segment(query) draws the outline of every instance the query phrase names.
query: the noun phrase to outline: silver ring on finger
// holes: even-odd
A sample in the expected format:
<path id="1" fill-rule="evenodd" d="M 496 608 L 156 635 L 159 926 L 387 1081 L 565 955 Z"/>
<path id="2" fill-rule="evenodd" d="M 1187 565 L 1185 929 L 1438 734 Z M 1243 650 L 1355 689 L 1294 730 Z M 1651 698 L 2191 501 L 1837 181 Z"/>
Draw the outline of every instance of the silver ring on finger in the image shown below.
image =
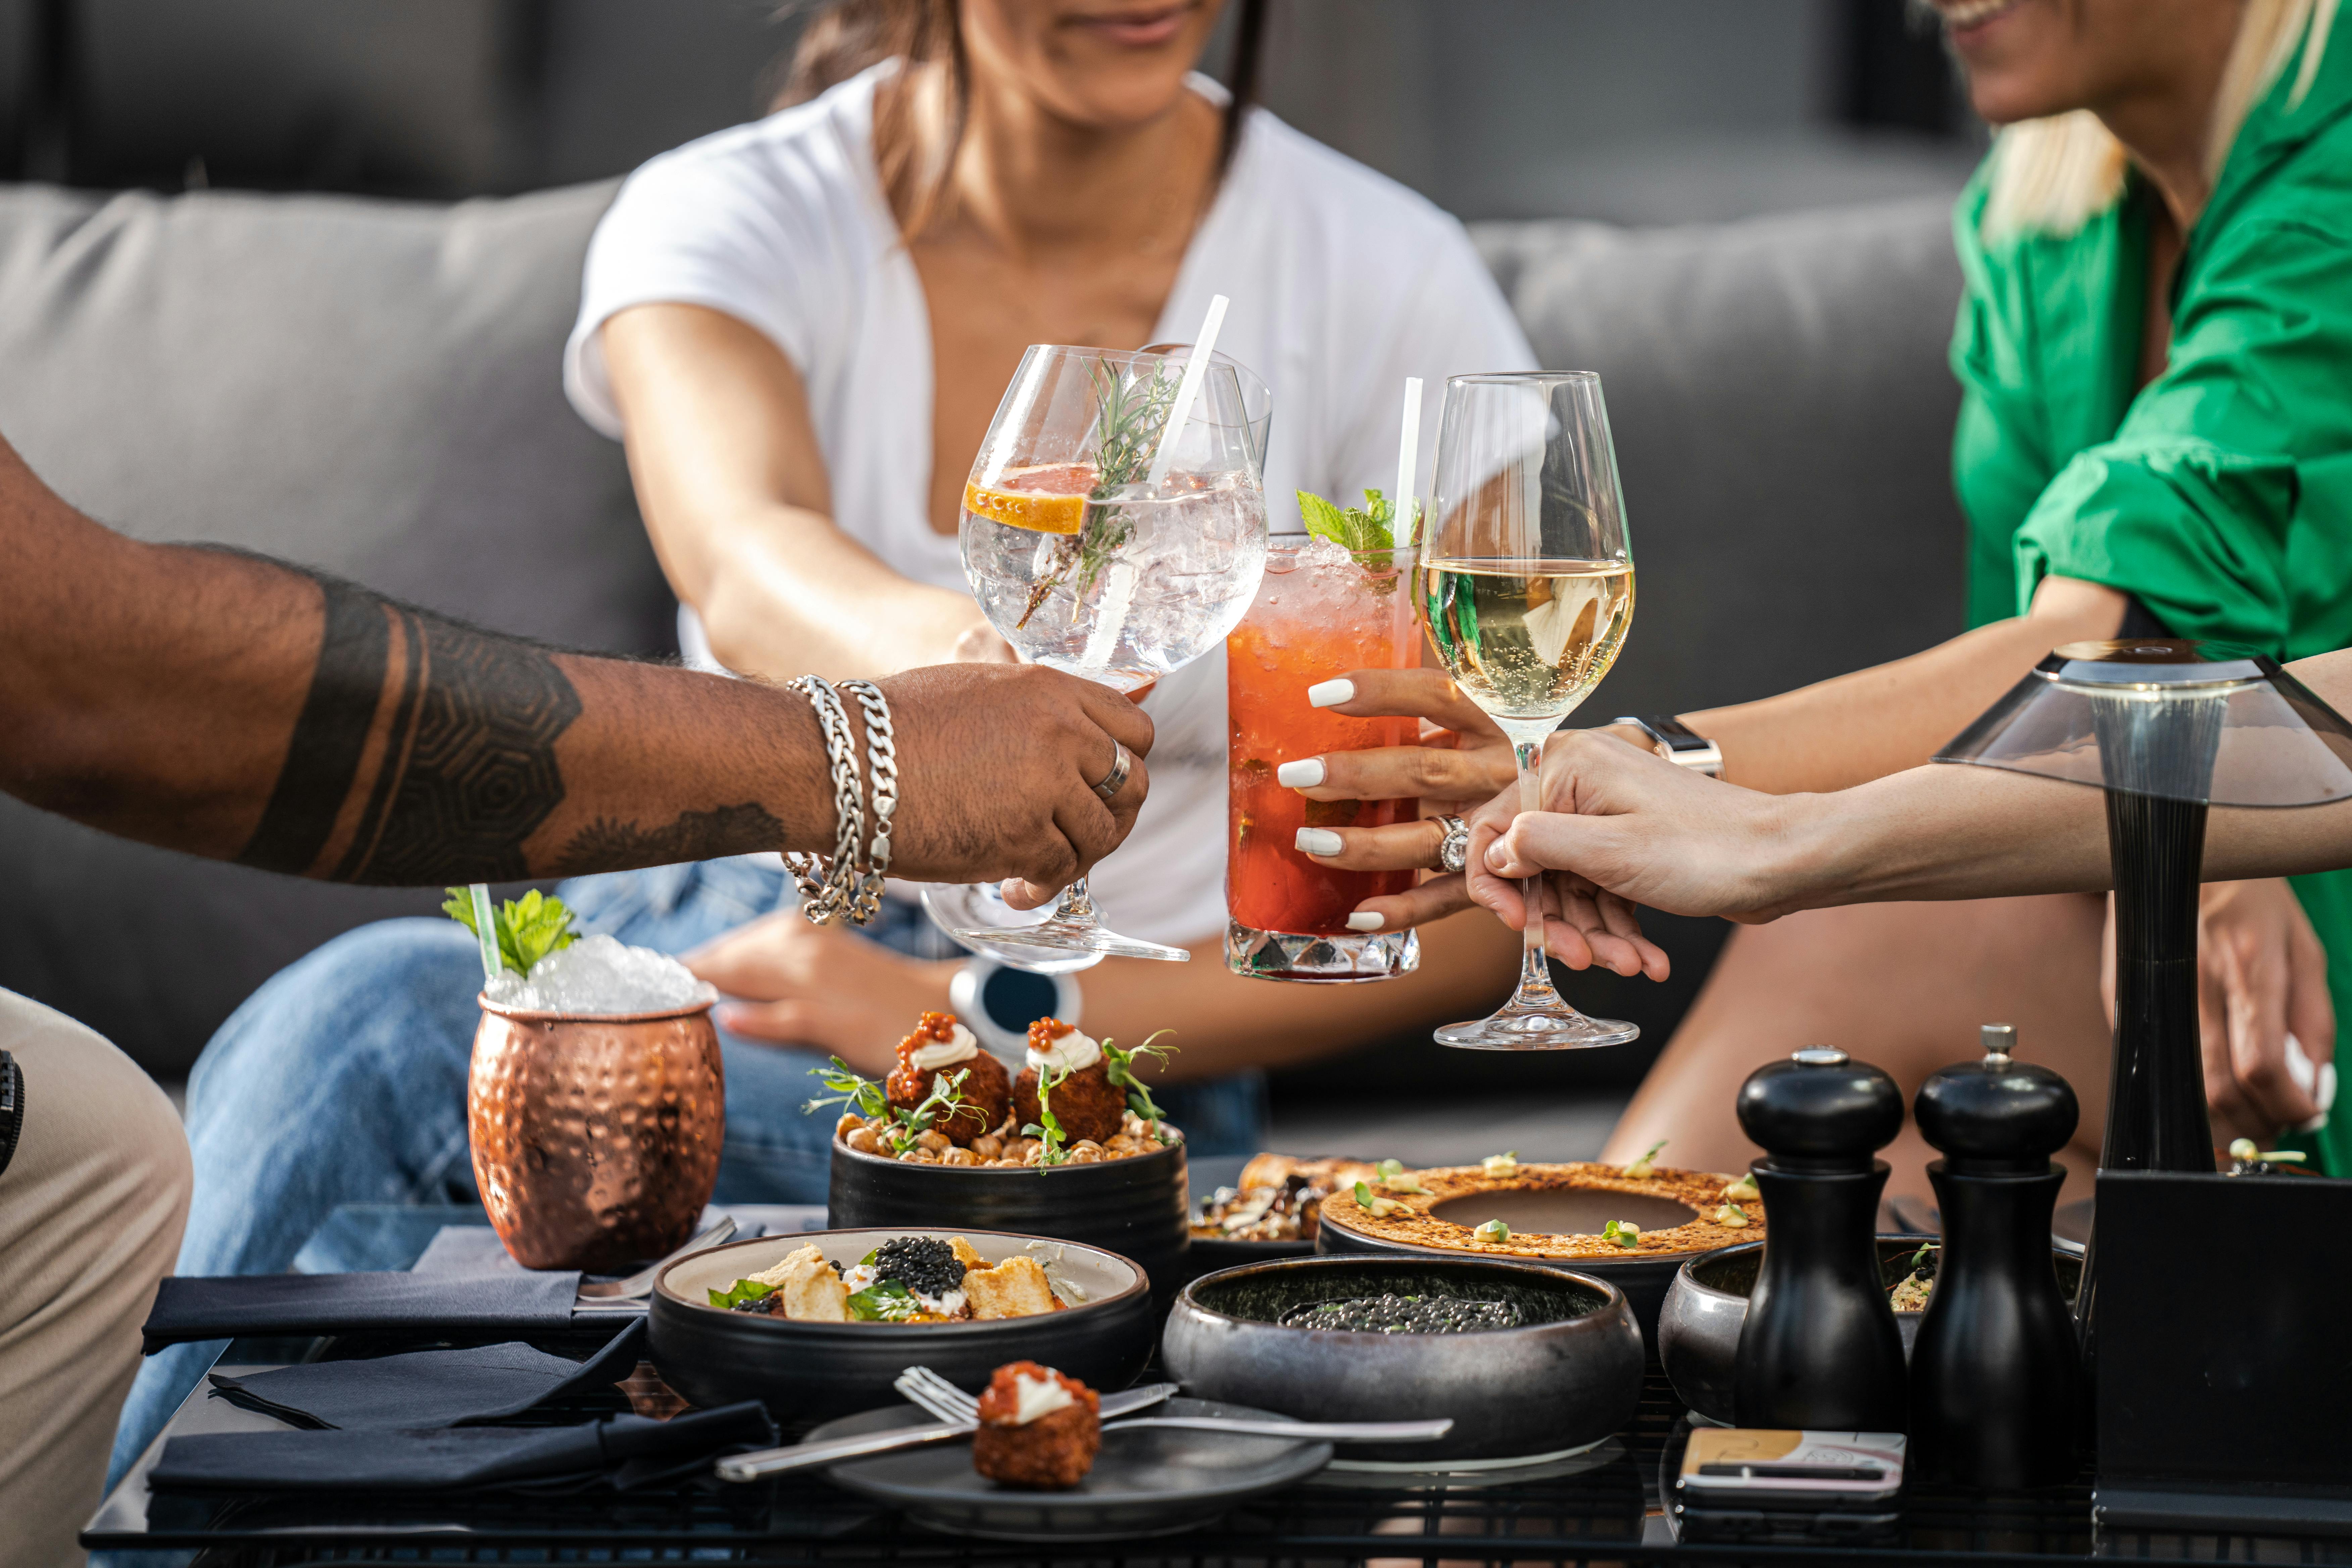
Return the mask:
<path id="1" fill-rule="evenodd" d="M 1114 798 L 1130 776 L 1134 760 L 1132 753 L 1124 745 L 1114 740 L 1115 758 L 1109 772 L 1091 787 L 1106 803 Z"/>
<path id="2" fill-rule="evenodd" d="M 1448 814 L 1432 819 L 1442 830 L 1443 834 L 1438 851 L 1438 862 L 1441 869 L 1448 873 L 1459 873 L 1465 870 L 1469 829 L 1463 816 Z"/>

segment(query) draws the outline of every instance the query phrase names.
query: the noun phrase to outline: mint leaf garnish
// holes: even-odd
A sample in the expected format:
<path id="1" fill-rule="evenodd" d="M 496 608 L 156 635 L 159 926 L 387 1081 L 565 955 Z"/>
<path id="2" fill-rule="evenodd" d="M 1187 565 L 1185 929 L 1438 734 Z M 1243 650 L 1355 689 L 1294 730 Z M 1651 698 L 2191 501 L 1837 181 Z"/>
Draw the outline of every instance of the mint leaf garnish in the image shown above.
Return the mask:
<path id="1" fill-rule="evenodd" d="M 560 899 L 546 897 L 534 889 L 521 899 L 493 907 L 493 924 L 502 963 L 527 980 L 534 965 L 551 952 L 570 946 L 578 937 L 570 928 L 574 917 Z M 443 910 L 479 937 L 467 889 L 446 888 Z"/>

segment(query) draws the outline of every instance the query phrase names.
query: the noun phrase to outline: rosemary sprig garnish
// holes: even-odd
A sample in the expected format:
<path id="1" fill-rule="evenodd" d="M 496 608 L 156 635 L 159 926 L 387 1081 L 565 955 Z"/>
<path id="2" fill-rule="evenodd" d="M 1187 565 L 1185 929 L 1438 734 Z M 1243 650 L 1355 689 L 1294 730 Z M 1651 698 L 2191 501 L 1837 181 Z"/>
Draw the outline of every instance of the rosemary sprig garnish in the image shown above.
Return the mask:
<path id="1" fill-rule="evenodd" d="M 1132 538 L 1133 521 L 1108 498 L 1147 474 L 1180 383 L 1156 367 L 1148 379 L 1129 380 L 1098 361 L 1089 370 L 1099 399 L 1094 457 L 1097 476 L 1079 533 L 1056 543 L 1054 572 L 1034 584 L 1016 629 L 1024 627 L 1057 586 L 1076 570 L 1076 594 L 1089 592 L 1113 557 Z"/>

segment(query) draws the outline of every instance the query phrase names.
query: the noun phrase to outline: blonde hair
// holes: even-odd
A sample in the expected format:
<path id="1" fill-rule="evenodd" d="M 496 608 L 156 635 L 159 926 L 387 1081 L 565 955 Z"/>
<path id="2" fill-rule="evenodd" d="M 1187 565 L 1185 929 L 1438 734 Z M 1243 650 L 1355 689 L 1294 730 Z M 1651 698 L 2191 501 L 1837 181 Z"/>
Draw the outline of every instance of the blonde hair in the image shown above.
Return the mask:
<path id="1" fill-rule="evenodd" d="M 2011 124 L 1999 133 L 1981 232 L 1990 241 L 2030 231 L 2064 237 L 2112 205 L 2122 193 L 2127 163 L 2126 151 L 2093 112 L 2077 111 Z M 2300 42 L 2308 41 L 2286 103 L 2290 111 L 2304 102 L 2321 63 L 2340 0 L 2248 0 L 2217 94 L 2205 157 L 2207 177 L 2217 180 L 2247 115 L 2278 80 Z"/>

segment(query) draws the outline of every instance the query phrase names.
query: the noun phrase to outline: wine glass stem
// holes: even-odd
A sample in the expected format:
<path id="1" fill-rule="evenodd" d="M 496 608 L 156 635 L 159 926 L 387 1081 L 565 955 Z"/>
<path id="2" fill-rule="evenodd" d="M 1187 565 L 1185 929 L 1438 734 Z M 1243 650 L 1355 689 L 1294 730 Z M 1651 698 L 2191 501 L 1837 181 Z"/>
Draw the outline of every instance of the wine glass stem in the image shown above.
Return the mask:
<path id="1" fill-rule="evenodd" d="M 1094 927 L 1099 924 L 1097 911 L 1092 903 L 1087 877 L 1082 876 L 1066 886 L 1058 896 L 1053 913 L 1053 920 L 1086 927 Z"/>
<path id="2" fill-rule="evenodd" d="M 1562 1005 L 1550 978 L 1546 955 L 1545 924 L 1540 875 L 1525 879 L 1520 882 L 1526 915 L 1523 931 L 1522 966 L 1515 1005 L 1555 1006 Z M 1544 737 L 1515 741 L 1521 812 L 1534 812 L 1542 809 L 1540 773 Z"/>

